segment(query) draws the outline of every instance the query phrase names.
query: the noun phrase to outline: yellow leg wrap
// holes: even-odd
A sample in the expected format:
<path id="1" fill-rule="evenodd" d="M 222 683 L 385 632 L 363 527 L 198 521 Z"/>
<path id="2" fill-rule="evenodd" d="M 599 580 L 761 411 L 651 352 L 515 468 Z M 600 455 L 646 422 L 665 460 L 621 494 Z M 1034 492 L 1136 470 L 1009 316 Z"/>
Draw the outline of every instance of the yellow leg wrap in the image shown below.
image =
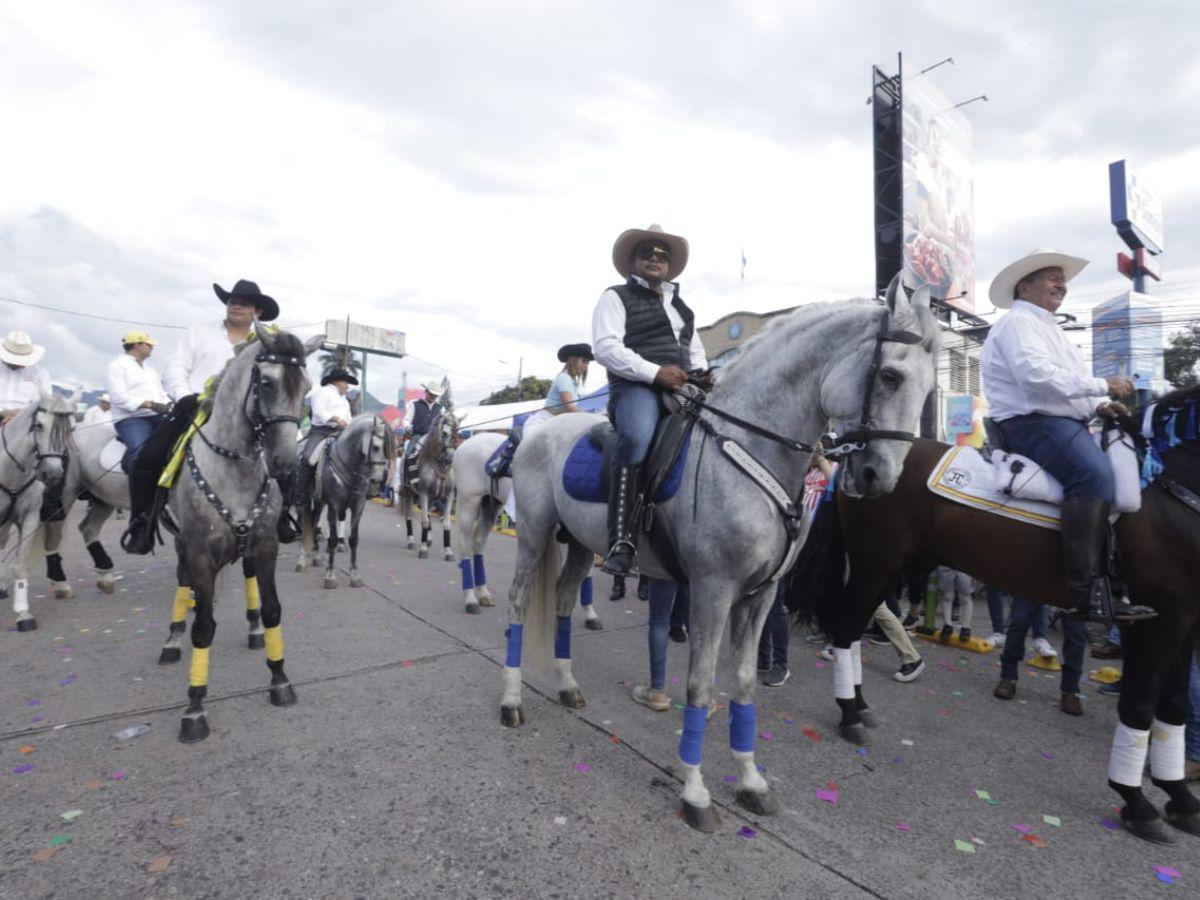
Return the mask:
<path id="1" fill-rule="evenodd" d="M 280 625 L 264 629 L 264 638 L 266 654 L 267 659 L 271 661 L 278 661 L 283 659 L 284 651 L 284 644 Z"/>
<path id="2" fill-rule="evenodd" d="M 257 577 L 250 577 L 245 580 L 245 594 L 247 609 L 251 611 L 259 610 L 261 605 L 259 589 Z"/>
<path id="3" fill-rule="evenodd" d="M 210 648 L 197 648 L 193 647 L 190 665 L 190 673 L 189 684 L 193 687 L 205 686 L 208 680 Z"/>
<path id="4" fill-rule="evenodd" d="M 185 621 L 188 609 L 194 607 L 194 601 L 189 587 L 181 586 L 177 586 L 173 602 L 172 621 L 178 622 Z"/>

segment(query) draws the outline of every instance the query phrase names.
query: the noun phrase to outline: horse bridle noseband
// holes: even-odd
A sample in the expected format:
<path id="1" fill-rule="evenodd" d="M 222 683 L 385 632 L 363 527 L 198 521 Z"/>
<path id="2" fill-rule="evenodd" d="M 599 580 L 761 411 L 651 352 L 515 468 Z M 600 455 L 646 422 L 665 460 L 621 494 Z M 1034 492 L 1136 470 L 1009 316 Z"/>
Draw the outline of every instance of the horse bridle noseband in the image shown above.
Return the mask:
<path id="1" fill-rule="evenodd" d="M 246 394 L 242 404 L 243 413 L 251 425 L 253 437 L 250 452 L 243 453 L 220 446 L 209 440 L 200 428 L 196 433 L 210 450 L 223 457 L 238 460 L 257 459 L 261 452 L 263 433 L 267 427 L 282 424 L 299 424 L 300 420 L 298 416 L 286 415 L 277 415 L 267 416 L 263 414 L 260 394 L 262 374 L 258 364 L 268 362 L 289 366 L 304 367 L 305 361 L 301 357 L 278 354 L 264 350 L 256 356 Z"/>
<path id="2" fill-rule="evenodd" d="M 8 509 L 0 519 L 0 525 L 7 524 L 16 507 L 17 499 L 38 480 L 35 472 L 26 482 L 16 489 L 11 489 L 0 483 L 0 490 L 10 501 Z M 33 468 L 35 469 L 46 459 L 61 459 L 65 471 L 69 459 L 69 452 L 66 448 L 61 452 L 41 452 L 35 437 L 33 444 L 34 452 L 34 461 Z M 8 445 L 6 426 L 0 426 L 0 444 L 6 454 L 23 475 L 30 471 L 11 451 Z M 37 417 L 39 413 L 45 412 L 55 416 L 69 416 L 70 412 L 56 413 L 39 405 L 31 419 L 28 433 L 33 434 L 41 428 Z"/>

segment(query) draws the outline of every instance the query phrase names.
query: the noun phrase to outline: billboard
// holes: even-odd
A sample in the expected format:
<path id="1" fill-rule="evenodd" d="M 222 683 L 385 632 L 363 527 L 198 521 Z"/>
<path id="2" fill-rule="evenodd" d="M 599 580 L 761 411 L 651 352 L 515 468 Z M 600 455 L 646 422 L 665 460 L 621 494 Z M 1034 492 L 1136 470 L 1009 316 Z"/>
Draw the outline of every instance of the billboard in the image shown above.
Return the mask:
<path id="1" fill-rule="evenodd" d="M 972 151 L 973 137 L 969 120 L 932 82 L 929 76 L 919 74 L 902 79 L 903 222 L 904 263 L 911 286 L 929 285 L 933 297 L 967 313 L 975 313 L 975 281 Z"/>
<path id="2" fill-rule="evenodd" d="M 348 346 L 352 348 L 395 357 L 403 357 L 405 353 L 405 334 L 396 330 L 360 324 L 344 319 L 330 319 L 325 322 L 326 346 Z"/>
<path id="3" fill-rule="evenodd" d="M 1164 329 L 1161 310 L 1153 304 L 1148 296 L 1131 290 L 1095 306 L 1092 315 L 1092 363 L 1093 375 L 1100 377 L 1123 375 L 1137 378 L 1139 388 L 1151 388 L 1148 382 L 1161 381 L 1165 378 L 1164 347 Z"/>
<path id="4" fill-rule="evenodd" d="M 1161 197 L 1122 160 L 1109 165 L 1111 221 L 1131 249 L 1144 248 L 1154 255 L 1163 252 L 1163 205 Z"/>

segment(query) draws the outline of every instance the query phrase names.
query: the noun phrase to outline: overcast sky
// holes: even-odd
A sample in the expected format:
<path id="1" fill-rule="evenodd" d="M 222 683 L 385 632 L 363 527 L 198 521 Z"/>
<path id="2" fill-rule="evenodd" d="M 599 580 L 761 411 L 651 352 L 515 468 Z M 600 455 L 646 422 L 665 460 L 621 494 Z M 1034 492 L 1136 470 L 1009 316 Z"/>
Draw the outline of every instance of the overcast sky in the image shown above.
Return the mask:
<path id="1" fill-rule="evenodd" d="M 954 100 L 989 95 L 966 109 L 974 125 L 978 296 L 998 268 L 1035 246 L 1051 246 L 1095 260 L 1072 287 L 1083 309 L 1124 289 L 1113 263 L 1120 244 L 1108 220 L 1107 164 L 1126 157 L 1165 197 L 1164 294 L 1178 317 L 1200 311 L 1200 53 L 1200 12 L 1189 4 L 1005 3 L 537 2 L 145 2 L 29 3 L 0 1 L 0 297 L 166 326 L 220 318 L 211 285 L 250 277 L 281 302 L 284 322 L 308 335 L 328 316 L 405 330 L 411 359 L 378 362 L 369 387 L 380 397 L 393 397 L 405 370 L 411 383 L 449 372 L 460 404 L 514 380 L 521 357 L 527 374 L 552 375 L 559 344 L 590 339 L 590 312 L 601 290 L 615 281 L 610 246 L 620 230 L 656 222 L 689 238 L 693 255 L 681 288 L 703 323 L 737 309 L 764 310 L 872 292 L 873 283 L 870 66 L 893 70 L 898 50 L 912 71 L 953 55 L 937 82 Z M 126 326 L 0 303 L 7 328 L 22 327 L 49 348 L 45 363 L 55 380 L 97 386 Z M 162 339 L 160 368 L 181 332 L 151 327 Z M 748 260 L 744 288 L 738 281 L 742 247 Z"/>

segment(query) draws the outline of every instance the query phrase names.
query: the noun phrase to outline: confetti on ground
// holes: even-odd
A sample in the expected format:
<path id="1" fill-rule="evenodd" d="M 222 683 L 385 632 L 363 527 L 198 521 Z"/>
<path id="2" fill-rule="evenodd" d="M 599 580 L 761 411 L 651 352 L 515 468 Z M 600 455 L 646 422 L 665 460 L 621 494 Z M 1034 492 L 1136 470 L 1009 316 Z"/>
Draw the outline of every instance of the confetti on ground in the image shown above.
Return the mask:
<path id="1" fill-rule="evenodd" d="M 37 724 L 45 721 L 45 716 L 36 716 L 31 718 L 31 724 Z"/>
<path id="2" fill-rule="evenodd" d="M 1160 872 L 1155 872 L 1155 878 L 1161 882 L 1168 884 L 1175 884 L 1174 879 L 1170 876 L 1164 873 Z"/>
<path id="3" fill-rule="evenodd" d="M 49 860 L 61 850 L 61 846 L 49 846 L 38 849 L 33 855 L 33 859 L 38 862 L 43 862 Z"/>
<path id="4" fill-rule="evenodd" d="M 1061 818 L 1058 816 L 1043 814 L 1043 822 L 1054 827 L 1061 827 Z"/>
<path id="5" fill-rule="evenodd" d="M 407 668 L 415 666 L 413 660 L 404 660 L 402 665 Z"/>
<path id="6" fill-rule="evenodd" d="M 125 779 L 125 773 L 122 771 L 117 771 L 112 773 L 111 778 L 113 780 L 119 781 Z"/>
<path id="7" fill-rule="evenodd" d="M 1022 834 L 1026 834 L 1032 831 L 1032 826 L 1026 823 L 1013 823 L 1010 827 Z"/>
<path id="8" fill-rule="evenodd" d="M 960 852 L 969 854 L 973 854 L 976 852 L 976 848 L 973 843 L 959 839 L 955 839 L 955 849 Z"/>
<path id="9" fill-rule="evenodd" d="M 160 856 L 151 861 L 147 869 L 147 873 L 156 874 L 163 873 L 170 867 L 172 859 L 170 856 Z"/>
<path id="10" fill-rule="evenodd" d="M 950 709 L 943 708 L 938 711 L 938 715 L 946 718 L 950 717 L 951 713 Z"/>
<path id="11" fill-rule="evenodd" d="M 73 673 L 57 682 L 59 686 L 67 686 L 73 683 L 77 679 L 77 675 Z"/>
<path id="12" fill-rule="evenodd" d="M 555 825 L 565 826 L 567 822 L 566 816 L 558 816 L 553 819 Z"/>
<path id="13" fill-rule="evenodd" d="M 610 742 L 615 745 L 620 743 L 620 738 L 616 735 L 610 735 Z"/>
<path id="14" fill-rule="evenodd" d="M 30 699 L 32 700 L 27 700 L 25 705 L 28 707 L 33 707 L 41 705 L 41 701 L 36 699 Z"/>
<path id="15" fill-rule="evenodd" d="M 763 731 L 759 733 L 759 737 L 765 741 L 772 741 L 774 737 L 774 733 L 770 731 Z"/>
<path id="16" fill-rule="evenodd" d="M 735 783 L 739 781 L 739 777 L 735 775 L 726 775 L 723 779 L 725 783 Z"/>
<path id="17" fill-rule="evenodd" d="M 1054 753 L 1047 751 L 1040 754 L 1044 760 L 1051 761 L 1054 759 Z"/>
<path id="18" fill-rule="evenodd" d="M 974 835 L 971 839 L 974 843 L 981 846 L 985 846 L 985 841 Z"/>
<path id="19" fill-rule="evenodd" d="M 757 832 L 754 828 L 747 826 L 743 826 L 738 830 L 738 835 L 746 839 L 751 839 L 757 836 Z"/>
<path id="20" fill-rule="evenodd" d="M 901 742 L 902 745 L 911 747 L 914 746 L 914 742 L 909 739 L 902 739 Z"/>
<path id="21" fill-rule="evenodd" d="M 176 817 L 169 821 L 168 825 L 171 827 L 179 827 L 186 823 L 186 817 Z"/>
<path id="22" fill-rule="evenodd" d="M 23 774 L 35 769 L 35 766 L 31 764 L 23 764 L 13 768 L 12 771 L 15 774 Z"/>
<path id="23" fill-rule="evenodd" d="M 804 736 L 810 740 L 819 742 L 819 741 L 823 740 L 822 735 L 817 731 L 811 727 L 805 727 L 803 731 Z"/>
<path id="24" fill-rule="evenodd" d="M 583 763 L 579 763 L 574 765 L 574 771 L 581 773 L 586 773 L 591 772 L 592 768 L 589 764 Z"/>
<path id="25" fill-rule="evenodd" d="M 1040 837 L 1034 834 L 1025 834 L 1022 839 L 1034 847 L 1039 849 L 1048 846 L 1046 841 Z"/>
<path id="26" fill-rule="evenodd" d="M 892 756 L 892 764 L 899 764 L 903 763 L 903 757 L 899 756 Z"/>
<path id="27" fill-rule="evenodd" d="M 82 815 L 82 810 L 75 809 L 66 811 L 60 814 L 60 818 L 69 822 Z"/>
<path id="28" fill-rule="evenodd" d="M 1166 875 L 1172 878 L 1178 878 L 1182 877 L 1180 872 L 1175 868 L 1168 866 L 1155 866 L 1155 872 L 1157 873 Z"/>
<path id="29" fill-rule="evenodd" d="M 670 679 L 670 683 L 675 684 L 680 684 L 681 680 L 680 676 L 672 676 Z"/>
<path id="30" fill-rule="evenodd" d="M 905 833 L 909 832 L 911 829 L 910 823 L 904 822 L 898 822 L 897 825 L 898 830 Z"/>
<path id="31" fill-rule="evenodd" d="M 975 794 L 977 798 L 985 801 L 992 805 L 996 805 L 998 802 L 993 799 L 988 791 L 984 790 L 976 789 Z"/>
<path id="32" fill-rule="evenodd" d="M 1115 831 L 1120 830 L 1121 827 L 1120 823 L 1112 821 L 1112 820 L 1106 817 L 1098 822 L 1101 826 L 1111 831 Z"/>
<path id="33" fill-rule="evenodd" d="M 60 833 L 52 837 L 48 842 L 49 846 L 56 847 L 63 846 L 71 842 L 72 839 L 70 835 L 64 833 Z"/>
<path id="34" fill-rule="evenodd" d="M 865 757 L 868 756 L 868 750 L 864 747 L 860 747 L 854 752 L 861 757 Z"/>
<path id="35" fill-rule="evenodd" d="M 836 788 L 832 789 L 826 788 L 817 788 L 815 792 L 816 799 L 830 804 L 836 806 L 838 802 L 838 791 Z"/>
<path id="36" fill-rule="evenodd" d="M 21 754 L 28 754 L 36 752 L 37 748 L 32 745 L 25 745 L 20 747 L 18 751 Z"/>

